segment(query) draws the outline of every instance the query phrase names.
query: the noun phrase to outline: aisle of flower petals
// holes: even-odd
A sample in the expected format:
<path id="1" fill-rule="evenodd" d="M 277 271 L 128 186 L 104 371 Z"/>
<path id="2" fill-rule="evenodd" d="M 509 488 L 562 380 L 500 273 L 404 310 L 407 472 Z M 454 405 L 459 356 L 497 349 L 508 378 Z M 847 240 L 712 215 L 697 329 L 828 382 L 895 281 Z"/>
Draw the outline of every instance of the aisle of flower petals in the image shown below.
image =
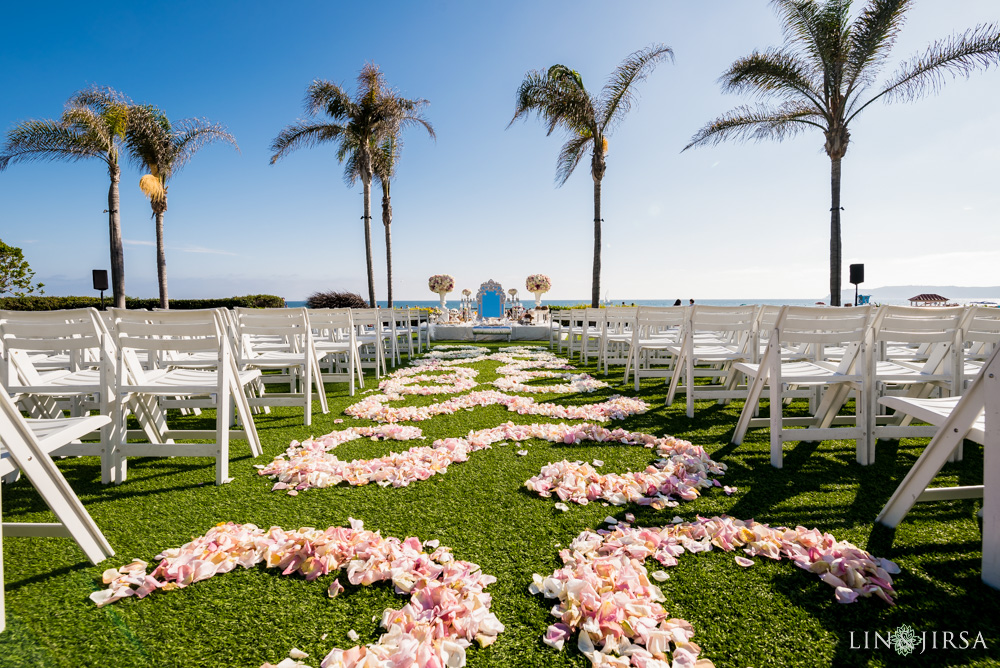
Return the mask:
<path id="1" fill-rule="evenodd" d="M 606 421 L 643 413 L 650 407 L 640 400 L 618 396 L 585 406 L 563 406 L 491 390 L 475 391 L 424 407 L 387 406 L 410 395 L 450 394 L 475 389 L 478 371 L 460 365 L 488 361 L 501 361 L 495 386 L 518 392 L 589 392 L 607 385 L 584 374 L 554 373 L 573 369 L 545 350 L 517 347 L 490 354 L 487 348 L 444 345 L 383 379 L 377 393 L 345 409 L 346 414 L 382 424 L 342 429 L 291 446 L 257 472 L 276 480 L 271 489 L 295 496 L 301 491 L 340 484 L 402 487 L 446 472 L 451 464 L 467 461 L 473 452 L 534 438 L 573 446 L 584 442 L 639 446 L 653 450 L 659 458 L 642 472 L 598 473 L 603 461 L 548 463 L 524 485 L 542 497 L 558 496 L 557 509 L 567 511 L 563 502 L 648 505 L 658 510 L 695 499 L 706 489 L 717 485 L 727 466 L 712 460 L 703 448 L 683 440 L 591 424 L 504 424 L 368 460 L 340 461 L 332 451 L 345 442 L 360 439 L 406 441 L 425 439 L 420 427 L 397 424 L 489 405 L 502 405 L 512 412 L 568 419 Z M 560 620 L 548 628 L 543 641 L 559 651 L 574 632 L 579 632 L 577 645 L 594 666 L 656 668 L 712 665 L 693 641 L 693 625 L 667 616 L 662 592 L 642 564 L 648 556 L 669 567 L 683 554 L 742 548 L 749 557 L 787 558 L 835 588 L 835 599 L 843 604 L 874 595 L 892 604 L 894 565 L 815 529 L 784 529 L 727 517 L 682 521 L 660 528 L 633 527 L 634 517 L 627 513 L 628 524 L 608 517 L 612 530 L 584 531 L 560 555 L 564 566 L 546 577 L 535 574 L 529 592 L 560 600 L 551 613 Z M 400 594 L 410 594 L 410 602 L 399 610 L 386 609 L 381 622 L 386 631 L 376 643 L 329 651 L 321 668 L 465 666 L 465 651 L 474 640 L 488 646 L 505 628 L 491 611 L 486 586 L 496 580 L 473 563 L 457 561 L 435 541 L 388 538 L 364 530 L 361 521 L 351 520 L 351 528 L 284 530 L 276 526 L 265 532 L 253 525 L 221 524 L 180 548 L 163 551 L 159 565 L 147 576 L 145 562 L 138 561 L 104 573 L 107 589 L 90 596 L 99 607 L 127 596 L 143 597 L 158 589 L 177 589 L 240 566 L 247 568 L 259 563 L 311 580 L 344 567 L 352 585 L 391 580 Z M 304 653 L 294 648 L 280 666 L 303 666 Z M 546 386 L 525 385 L 528 380 L 560 377 L 570 382 Z M 344 590 L 337 579 L 327 589 L 331 598 Z M 735 556 L 738 566 L 753 566 L 751 558 Z M 663 570 L 650 575 L 660 583 L 670 578 Z"/>

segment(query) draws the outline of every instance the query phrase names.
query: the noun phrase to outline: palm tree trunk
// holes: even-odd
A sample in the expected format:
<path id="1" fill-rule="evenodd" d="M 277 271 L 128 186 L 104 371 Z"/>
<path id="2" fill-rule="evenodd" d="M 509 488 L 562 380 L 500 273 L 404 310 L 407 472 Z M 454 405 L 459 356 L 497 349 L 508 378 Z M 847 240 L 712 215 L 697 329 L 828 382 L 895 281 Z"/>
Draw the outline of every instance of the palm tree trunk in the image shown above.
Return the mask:
<path id="1" fill-rule="evenodd" d="M 125 309 L 125 287 L 124 260 L 119 207 L 120 203 L 119 191 L 120 171 L 118 163 L 109 165 L 110 184 L 108 198 L 110 245 L 112 284 L 113 294 L 115 307 Z"/>
<path id="2" fill-rule="evenodd" d="M 367 275 L 370 307 L 374 308 L 376 304 L 374 283 L 373 262 L 371 232 L 371 177 L 370 175 L 363 179 L 364 223 L 367 269 Z"/>
<path id="3" fill-rule="evenodd" d="M 592 286 L 592 308 L 599 307 L 600 295 L 601 257 L 601 180 L 594 178 L 594 252 Z"/>
<path id="4" fill-rule="evenodd" d="M 393 308 L 393 284 L 392 267 L 391 234 L 392 210 L 388 184 L 383 184 L 382 217 L 385 230 L 387 278 L 387 294 L 388 308 Z"/>
<path id="5" fill-rule="evenodd" d="M 165 247 L 163 229 L 164 209 L 157 209 L 155 212 L 155 221 L 157 256 L 157 267 L 159 290 L 160 308 L 165 310 L 169 308 L 167 280 L 167 272 L 165 254 Z"/>
<path id="6" fill-rule="evenodd" d="M 841 306 L 841 268 L 842 256 L 840 202 L 841 178 L 841 158 L 831 158 L 831 211 L 830 268 L 830 297 L 832 306 Z"/>

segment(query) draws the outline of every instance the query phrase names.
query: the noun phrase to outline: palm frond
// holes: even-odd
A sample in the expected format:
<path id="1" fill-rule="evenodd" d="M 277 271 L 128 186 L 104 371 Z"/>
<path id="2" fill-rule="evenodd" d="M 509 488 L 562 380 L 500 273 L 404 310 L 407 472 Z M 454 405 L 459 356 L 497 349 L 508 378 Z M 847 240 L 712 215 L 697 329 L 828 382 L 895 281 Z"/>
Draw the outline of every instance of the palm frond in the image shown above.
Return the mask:
<path id="1" fill-rule="evenodd" d="M 129 127 L 130 113 L 136 106 L 126 95 L 109 87 L 95 86 L 76 92 L 67 102 L 67 110 L 64 114 L 64 118 L 76 111 L 87 110 L 100 119 L 99 124 L 108 136 L 107 140 L 110 146 L 124 139 Z"/>
<path id="2" fill-rule="evenodd" d="M 402 147 L 401 139 L 397 136 L 391 135 L 380 142 L 372 149 L 373 167 L 373 174 L 380 183 L 385 184 L 394 178 Z"/>
<path id="3" fill-rule="evenodd" d="M 848 23 L 851 0 L 828 0 L 821 2 L 814 0 L 771 0 L 772 5 L 782 21 L 782 29 L 785 36 L 785 49 L 799 55 L 810 63 L 815 73 L 813 79 L 824 83 L 823 97 L 828 99 L 836 95 L 840 88 L 844 58 L 850 33 Z"/>
<path id="4" fill-rule="evenodd" d="M 305 121 L 300 121 L 284 128 L 272 142 L 270 148 L 273 153 L 269 163 L 273 164 L 293 151 L 300 148 L 310 148 L 339 138 L 346 133 L 345 127 L 337 124 L 323 123 L 316 123 Z"/>
<path id="5" fill-rule="evenodd" d="M 600 106 L 601 112 L 600 124 L 603 129 L 613 128 L 630 110 L 635 98 L 634 84 L 645 79 L 657 64 L 666 59 L 673 61 L 673 50 L 662 44 L 655 44 L 631 54 L 624 59 L 612 73 L 602 90 L 600 97 L 602 101 Z"/>
<path id="6" fill-rule="evenodd" d="M 314 115 L 322 110 L 334 120 L 343 120 L 356 114 L 355 106 L 349 95 L 338 85 L 328 81 L 317 79 L 312 82 L 307 89 L 305 100 L 305 108 L 310 115 Z"/>
<path id="7" fill-rule="evenodd" d="M 377 65 L 371 62 L 367 62 L 362 67 L 357 78 L 357 90 L 358 96 L 361 101 L 366 101 L 373 103 L 384 97 L 391 95 L 383 73 Z"/>
<path id="8" fill-rule="evenodd" d="M 356 150 L 345 150 L 347 146 L 345 143 L 341 145 L 341 150 L 338 155 L 338 160 L 344 164 L 344 168 L 343 179 L 346 185 L 353 186 L 361 177 L 361 167 L 360 152 Z"/>
<path id="9" fill-rule="evenodd" d="M 950 73 L 954 79 L 960 76 L 968 78 L 974 72 L 1000 63 L 1000 29 L 997 24 L 982 24 L 959 35 L 954 35 L 931 44 L 925 52 L 900 67 L 879 94 L 856 111 L 855 115 L 876 99 L 885 97 L 885 101 L 912 101 L 940 90 L 947 80 L 945 75 Z"/>
<path id="10" fill-rule="evenodd" d="M 77 92 L 67 101 L 67 107 L 74 107 L 78 106 L 89 107 L 101 111 L 114 107 L 128 107 L 133 106 L 132 101 L 123 93 L 109 87 L 95 85 Z"/>
<path id="11" fill-rule="evenodd" d="M 517 119 L 535 113 L 547 123 L 547 134 L 551 134 L 559 126 L 571 132 L 575 132 L 582 128 L 595 128 L 597 121 L 594 104 L 586 90 L 580 87 L 575 78 L 559 74 L 553 76 L 537 71 L 530 71 L 525 76 L 517 92 L 515 113 L 508 127 Z"/>
<path id="12" fill-rule="evenodd" d="M 94 143 L 89 135 L 81 133 L 79 129 L 59 121 L 51 120 L 28 120 L 18 124 L 8 132 L 5 142 L 0 152 L 0 171 L 4 170 L 8 165 L 20 162 L 60 160 L 76 161 L 88 158 L 104 158 L 102 148 Z"/>
<path id="13" fill-rule="evenodd" d="M 175 173 L 185 165 L 200 149 L 209 144 L 219 142 L 229 143 L 239 152 L 239 146 L 234 136 L 229 133 L 223 125 L 211 122 L 206 119 L 184 119 L 177 123 L 177 130 L 171 137 L 171 143 L 175 153 L 170 172 Z"/>
<path id="14" fill-rule="evenodd" d="M 119 137 L 117 133 L 118 127 L 116 119 L 112 119 L 110 123 L 105 121 L 109 120 L 97 110 L 87 107 L 70 107 L 65 110 L 61 117 L 62 123 L 76 132 L 94 146 L 106 153 L 112 152 Z"/>
<path id="15" fill-rule="evenodd" d="M 555 181 L 557 186 L 563 186 L 593 143 L 593 135 L 588 131 L 584 131 L 569 139 L 563 146 L 557 160 L 557 164 Z"/>
<path id="16" fill-rule="evenodd" d="M 849 49 L 845 65 L 845 83 L 847 95 L 870 84 L 879 68 L 887 59 L 905 21 L 905 13 L 911 6 L 913 0 L 870 0 L 852 24 Z"/>
<path id="17" fill-rule="evenodd" d="M 813 81 L 811 68 L 793 53 L 783 49 L 770 49 L 763 52 L 755 52 L 734 62 L 719 79 L 724 92 L 741 93 L 748 93 L 759 98 L 776 97 L 783 100 L 807 100 L 820 110 L 824 109 L 823 101 L 822 82 Z"/>
<path id="18" fill-rule="evenodd" d="M 777 108 L 762 106 L 753 107 L 741 106 L 721 116 L 704 127 L 692 137 L 691 141 L 681 152 L 696 146 L 716 145 L 726 140 L 733 139 L 740 141 L 782 140 L 800 133 L 809 126 L 814 126 L 824 130 L 823 119 L 815 109 L 801 104 L 787 103 Z"/>

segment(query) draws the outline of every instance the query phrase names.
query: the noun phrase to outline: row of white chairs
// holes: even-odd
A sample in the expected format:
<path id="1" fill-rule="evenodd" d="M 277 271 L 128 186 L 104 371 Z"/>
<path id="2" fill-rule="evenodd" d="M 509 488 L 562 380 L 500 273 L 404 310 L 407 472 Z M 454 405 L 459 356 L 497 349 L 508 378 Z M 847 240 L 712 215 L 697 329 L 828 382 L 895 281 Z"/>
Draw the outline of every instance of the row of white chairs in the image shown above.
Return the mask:
<path id="1" fill-rule="evenodd" d="M 263 453 L 252 415 L 275 405 L 303 405 L 305 424 L 310 423 L 314 388 L 323 411 L 328 412 L 324 382 L 346 382 L 353 396 L 356 381 L 363 387 L 363 357 L 377 374 L 386 372 L 386 357 L 398 365 L 404 350 L 411 356 L 429 346 L 426 313 L 414 310 L 288 309 L 254 309 L 183 311 L 138 311 L 82 309 L 56 312 L 0 312 L 0 481 L 26 476 L 58 519 L 57 523 L 0 523 L 0 632 L 4 627 L 2 540 L 4 536 L 71 537 L 95 565 L 115 552 L 54 463 L 53 456 L 99 455 L 103 482 L 125 482 L 127 458 L 141 456 L 207 456 L 216 459 L 216 484 L 228 481 L 229 440 L 246 439 L 254 456 Z M 208 406 L 216 409 L 216 430 L 177 429 L 166 424 L 169 408 L 195 412 Z M 267 392 L 263 383 L 287 383 L 289 392 Z M 132 414 L 141 428 L 129 431 L 126 420 Z M 179 443 L 198 438 L 208 443 Z M 235 430 L 237 416 L 242 428 Z"/>
<path id="2" fill-rule="evenodd" d="M 781 468 L 785 442 L 836 439 L 856 440 L 856 460 L 863 465 L 873 462 L 878 440 L 925 436 L 932 439 L 878 516 L 877 522 L 895 528 L 918 501 L 982 498 L 983 537 L 982 580 L 1000 589 L 1000 310 L 978 306 L 951 308 L 874 307 L 830 308 L 800 307 L 695 307 L 583 309 L 554 315 L 549 344 L 587 361 L 593 354 L 608 373 L 608 364 L 625 364 L 625 383 L 631 368 L 638 391 L 641 377 L 660 376 L 669 382 L 668 405 L 679 391 L 686 394 L 688 416 L 694 416 L 694 398 L 712 398 L 724 403 L 741 397 L 745 402 L 731 441 L 740 444 L 750 426 L 770 427 L 771 464 Z M 984 445 L 984 484 L 953 487 L 930 486 L 946 462 L 960 458 L 965 438 Z M 807 417 L 785 417 L 782 408 L 795 398 L 808 398 L 809 409 Z M 761 399 L 769 402 L 769 418 L 756 418 Z M 839 414 L 850 397 L 856 403 L 854 416 Z M 710 384 L 695 384 L 695 378 L 709 378 Z M 928 424 L 914 426 L 914 419 Z"/>
<path id="3" fill-rule="evenodd" d="M 857 459 L 865 465 L 873 460 L 876 440 L 930 434 L 929 428 L 910 426 L 910 419 L 887 414 L 877 399 L 896 394 L 925 398 L 933 394 L 958 395 L 980 368 L 1000 337 L 1000 310 L 980 307 L 922 308 L 892 306 L 839 308 L 795 307 L 720 307 L 698 306 L 583 309 L 554 314 L 549 344 L 579 355 L 584 362 L 595 356 L 607 374 L 609 364 L 625 362 L 625 383 L 632 374 L 637 391 L 643 377 L 663 377 L 669 384 L 666 403 L 672 404 L 679 393 L 685 394 L 687 416 L 694 417 L 695 399 L 714 399 L 723 404 L 738 398 L 746 402 L 732 440 L 739 444 L 750 426 L 770 426 L 773 465 L 781 467 L 782 443 L 793 440 L 854 439 L 858 442 Z M 782 416 L 782 405 L 795 398 L 809 398 L 809 417 L 790 418 Z M 765 390 L 772 409 L 768 420 L 755 417 Z M 851 396 L 856 400 L 856 416 L 840 416 L 840 411 Z M 851 428 L 831 430 L 834 424 L 848 424 Z M 808 434 L 790 427 L 809 427 Z"/>
<path id="4" fill-rule="evenodd" d="M 78 417 L 96 411 L 113 419 L 103 427 L 99 443 L 77 444 L 77 450 L 102 456 L 102 479 L 105 483 L 125 480 L 125 459 L 130 456 L 215 456 L 217 484 L 227 479 L 229 438 L 247 439 L 256 455 L 260 449 L 252 414 L 277 406 L 302 406 L 305 425 L 310 424 L 314 398 L 328 412 L 324 382 L 344 382 L 353 396 L 356 382 L 363 387 L 363 367 L 368 359 L 377 376 L 386 371 L 386 358 L 400 360 L 400 347 L 408 346 L 408 355 L 426 345 L 426 328 L 421 328 L 418 313 L 371 310 L 293 308 L 184 311 L 129 311 L 113 309 L 101 314 L 91 308 L 56 312 L 0 312 L 0 378 L 4 388 L 32 417 L 55 419 L 65 412 Z M 207 406 L 218 409 L 215 433 L 167 428 L 167 410 L 197 411 Z M 128 413 L 136 416 L 141 430 L 129 432 L 124 427 Z M 209 444 L 177 444 L 177 440 L 212 438 Z M 266 385 L 288 384 L 288 391 L 269 392 Z M 230 429 L 238 416 L 243 429 Z"/>

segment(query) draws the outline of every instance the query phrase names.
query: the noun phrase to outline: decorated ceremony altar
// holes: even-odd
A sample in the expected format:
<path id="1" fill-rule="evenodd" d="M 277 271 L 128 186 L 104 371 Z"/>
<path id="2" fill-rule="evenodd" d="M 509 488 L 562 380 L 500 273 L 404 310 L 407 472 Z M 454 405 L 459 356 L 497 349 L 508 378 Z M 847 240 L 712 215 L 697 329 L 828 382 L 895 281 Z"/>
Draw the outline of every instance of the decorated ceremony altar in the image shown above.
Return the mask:
<path id="1" fill-rule="evenodd" d="M 463 341 L 482 340 L 512 340 L 516 341 L 525 340 L 546 341 L 549 337 L 549 325 L 523 325 L 515 323 L 507 323 L 497 326 L 490 326 L 472 322 L 444 324 L 431 323 L 430 328 L 430 340 L 434 341 L 453 340 Z M 492 328 L 494 332 L 485 331 Z M 473 331 L 478 329 L 483 331 Z"/>

